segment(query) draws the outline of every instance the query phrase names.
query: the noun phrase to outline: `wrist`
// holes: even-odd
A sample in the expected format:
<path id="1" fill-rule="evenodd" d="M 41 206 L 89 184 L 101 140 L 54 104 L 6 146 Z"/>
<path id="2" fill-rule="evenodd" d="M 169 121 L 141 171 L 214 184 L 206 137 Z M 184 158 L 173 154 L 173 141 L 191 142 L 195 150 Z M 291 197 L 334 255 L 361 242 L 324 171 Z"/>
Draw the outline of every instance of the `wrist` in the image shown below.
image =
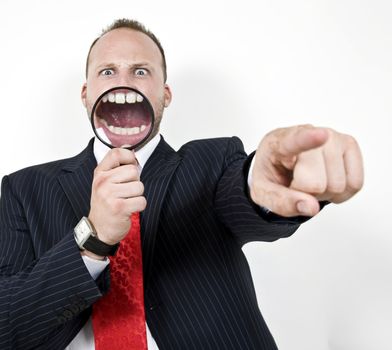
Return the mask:
<path id="1" fill-rule="evenodd" d="M 93 223 L 99 221 L 89 215 L 87 219 L 91 226 L 94 232 L 96 238 L 100 241 L 108 245 L 115 245 L 119 243 L 119 240 L 114 240 L 110 237 L 115 235 L 110 235 L 111 229 L 110 231 L 110 227 L 106 226 L 102 228 L 100 225 L 97 230 L 97 226 Z"/>
<path id="2" fill-rule="evenodd" d="M 81 251 L 86 251 L 93 254 L 97 257 L 114 256 L 119 246 L 119 243 L 111 244 L 106 243 L 102 241 L 98 238 L 94 227 L 91 223 L 87 217 L 83 217 L 75 227 L 74 232 L 75 239 Z"/>

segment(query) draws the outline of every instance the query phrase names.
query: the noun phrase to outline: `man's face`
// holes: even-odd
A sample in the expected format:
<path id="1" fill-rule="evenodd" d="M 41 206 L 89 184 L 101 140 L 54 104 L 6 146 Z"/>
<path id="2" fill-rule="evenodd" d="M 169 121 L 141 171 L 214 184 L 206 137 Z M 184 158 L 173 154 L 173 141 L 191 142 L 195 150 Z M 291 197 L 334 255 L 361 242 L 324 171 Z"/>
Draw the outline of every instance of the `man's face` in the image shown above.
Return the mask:
<path id="1" fill-rule="evenodd" d="M 155 123 L 154 128 L 149 138 L 150 139 L 158 133 L 160 122 L 162 118 L 164 108 L 170 104 L 171 98 L 171 92 L 169 87 L 164 81 L 164 77 L 162 65 L 162 57 L 158 47 L 148 36 L 140 32 L 126 28 L 120 28 L 111 31 L 102 36 L 91 50 L 88 69 L 88 74 L 86 82 L 83 86 L 81 95 L 83 103 L 87 110 L 89 116 L 96 100 L 102 93 L 111 88 L 121 86 L 125 86 L 139 90 L 146 96 L 151 103 L 154 110 L 155 118 Z"/>

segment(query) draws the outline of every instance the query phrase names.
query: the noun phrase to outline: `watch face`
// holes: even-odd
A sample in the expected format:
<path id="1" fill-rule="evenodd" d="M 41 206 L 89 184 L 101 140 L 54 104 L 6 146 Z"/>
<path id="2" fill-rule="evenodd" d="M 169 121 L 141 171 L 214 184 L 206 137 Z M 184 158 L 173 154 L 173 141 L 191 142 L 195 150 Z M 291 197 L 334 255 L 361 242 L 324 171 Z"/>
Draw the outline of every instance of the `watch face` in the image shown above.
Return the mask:
<path id="1" fill-rule="evenodd" d="M 88 224 L 85 219 L 86 218 L 82 218 L 75 228 L 75 237 L 77 242 L 80 247 L 83 247 L 84 244 L 91 234 L 92 232 Z"/>

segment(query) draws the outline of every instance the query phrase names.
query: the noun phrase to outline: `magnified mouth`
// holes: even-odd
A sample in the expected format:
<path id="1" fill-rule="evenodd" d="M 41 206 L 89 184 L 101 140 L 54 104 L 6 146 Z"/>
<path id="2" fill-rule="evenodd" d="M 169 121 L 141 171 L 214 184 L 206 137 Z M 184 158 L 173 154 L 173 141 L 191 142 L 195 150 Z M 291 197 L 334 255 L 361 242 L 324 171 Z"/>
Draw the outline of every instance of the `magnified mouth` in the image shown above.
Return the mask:
<path id="1" fill-rule="evenodd" d="M 102 97 L 95 111 L 95 120 L 96 128 L 102 128 L 113 146 L 118 147 L 126 145 L 134 145 L 142 141 L 148 134 L 152 125 L 152 117 L 149 106 L 148 101 L 143 98 L 143 96 L 134 91 L 124 90 L 119 89 L 108 93 Z"/>

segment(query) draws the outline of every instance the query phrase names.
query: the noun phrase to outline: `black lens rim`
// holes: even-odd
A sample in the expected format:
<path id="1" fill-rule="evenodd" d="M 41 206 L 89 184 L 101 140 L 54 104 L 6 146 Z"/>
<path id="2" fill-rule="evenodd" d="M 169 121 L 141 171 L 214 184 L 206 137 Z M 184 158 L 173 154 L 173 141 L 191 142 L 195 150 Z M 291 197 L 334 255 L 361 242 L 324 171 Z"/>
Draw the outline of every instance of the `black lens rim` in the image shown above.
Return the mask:
<path id="1" fill-rule="evenodd" d="M 154 111 L 152 105 L 145 95 L 140 91 L 134 88 L 126 86 L 117 86 L 119 87 L 114 87 L 107 90 L 100 95 L 95 102 L 92 109 L 90 117 L 90 122 L 94 133 L 97 138 L 104 144 L 110 148 L 116 148 L 116 147 L 102 139 L 96 130 L 94 119 L 95 110 L 101 101 L 104 96 L 112 91 L 122 89 L 126 89 L 130 91 L 134 91 L 142 96 L 147 105 L 151 119 L 151 124 L 150 129 L 145 137 L 140 141 L 134 145 L 127 147 L 120 147 L 122 148 L 131 150 L 135 149 L 144 143 L 150 136 L 154 128 L 155 118 Z"/>

